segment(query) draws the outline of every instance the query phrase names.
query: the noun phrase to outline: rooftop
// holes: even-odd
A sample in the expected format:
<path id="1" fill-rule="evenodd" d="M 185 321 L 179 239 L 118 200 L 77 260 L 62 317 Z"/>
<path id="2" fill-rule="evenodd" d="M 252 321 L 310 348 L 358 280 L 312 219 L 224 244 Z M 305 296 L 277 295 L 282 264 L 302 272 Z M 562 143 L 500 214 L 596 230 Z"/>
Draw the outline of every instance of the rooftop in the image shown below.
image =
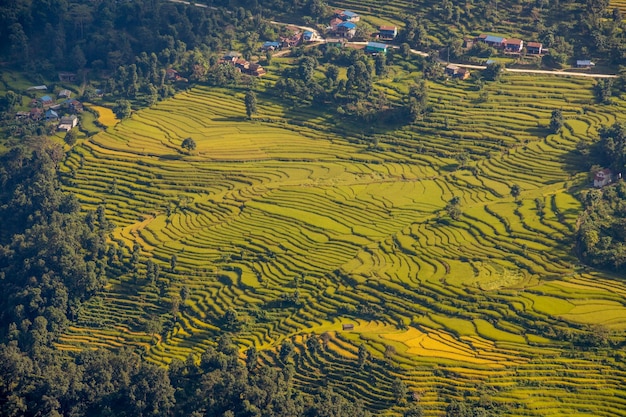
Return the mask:
<path id="1" fill-rule="evenodd" d="M 376 48 L 385 49 L 389 46 L 387 44 L 375 42 L 368 42 L 367 45 L 369 47 Z"/>
<path id="2" fill-rule="evenodd" d="M 489 35 L 487 35 L 484 39 L 485 42 L 498 43 L 502 43 L 505 39 L 505 38 L 497 36 Z"/>

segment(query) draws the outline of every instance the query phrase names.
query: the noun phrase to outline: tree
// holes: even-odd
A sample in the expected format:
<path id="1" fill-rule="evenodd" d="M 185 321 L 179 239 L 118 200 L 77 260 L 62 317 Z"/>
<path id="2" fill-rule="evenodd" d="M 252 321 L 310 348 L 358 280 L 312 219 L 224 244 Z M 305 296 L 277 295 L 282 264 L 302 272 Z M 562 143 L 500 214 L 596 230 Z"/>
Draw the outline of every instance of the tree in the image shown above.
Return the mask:
<path id="1" fill-rule="evenodd" d="M 555 134 L 559 133 L 564 123 L 564 120 L 562 112 L 560 109 L 556 109 L 552 111 L 550 123 L 550 130 Z"/>
<path id="2" fill-rule="evenodd" d="M 129 101 L 124 99 L 122 99 L 117 101 L 115 107 L 114 105 L 113 111 L 118 119 L 125 119 L 131 116 L 131 105 Z"/>
<path id="3" fill-rule="evenodd" d="M 423 411 L 422 407 L 418 404 L 411 404 L 407 411 L 406 410 L 403 416 L 404 417 L 422 417 L 423 415 Z"/>
<path id="4" fill-rule="evenodd" d="M 258 353 L 256 347 L 252 344 L 246 351 L 246 365 L 249 372 L 253 371 L 257 366 L 258 364 Z"/>
<path id="5" fill-rule="evenodd" d="M 295 348 L 291 340 L 285 340 L 282 344 L 279 351 L 279 356 L 281 361 L 286 364 L 293 355 L 295 351 Z"/>
<path id="6" fill-rule="evenodd" d="M 407 400 L 408 389 L 406 385 L 400 378 L 396 378 L 392 384 L 392 390 L 395 400 L 398 405 L 404 405 Z"/>
<path id="7" fill-rule="evenodd" d="M 245 95 L 244 102 L 245 104 L 247 117 L 250 119 L 257 111 L 257 101 L 256 96 L 254 92 L 250 90 L 248 90 Z"/>
<path id="8" fill-rule="evenodd" d="M 483 70 L 483 75 L 486 80 L 494 81 L 498 81 L 502 72 L 504 68 L 504 65 L 498 62 L 496 62 L 488 64 L 485 70 Z"/>
<path id="9" fill-rule="evenodd" d="M 358 350 L 358 363 L 360 368 L 363 368 L 369 359 L 370 355 L 366 348 L 363 344 L 360 344 Z"/>
<path id="10" fill-rule="evenodd" d="M 327 68 L 325 73 L 327 81 L 328 81 L 329 85 L 335 85 L 338 79 L 339 73 L 339 68 L 335 65 L 330 64 Z"/>
<path id="11" fill-rule="evenodd" d="M 377 54 L 375 58 L 375 71 L 377 76 L 381 77 L 387 74 L 387 62 L 385 54 Z"/>
<path id="12" fill-rule="evenodd" d="M 521 190 L 520 186 L 517 184 L 513 184 L 511 187 L 511 195 L 517 200 L 518 196 L 519 197 Z"/>
<path id="13" fill-rule="evenodd" d="M 19 95 L 14 92 L 10 90 L 6 93 L 4 100 L 5 100 L 7 110 L 11 111 L 18 103 L 19 101 Z"/>
<path id="14" fill-rule="evenodd" d="M 409 114 L 413 120 L 417 119 L 426 112 L 428 103 L 428 88 L 425 82 L 423 80 L 418 84 L 414 85 L 410 87 L 408 98 L 408 103 L 407 105 Z"/>
<path id="15" fill-rule="evenodd" d="M 188 137 L 183 140 L 181 144 L 181 147 L 189 152 L 190 152 L 196 149 L 196 142 L 190 137 Z"/>
<path id="16" fill-rule="evenodd" d="M 77 139 L 77 134 L 75 130 L 73 129 L 67 132 L 64 138 L 64 140 L 69 146 L 73 146 L 76 143 Z"/>
<path id="17" fill-rule="evenodd" d="M 460 204 L 460 198 L 455 196 L 448 203 L 445 208 L 446 211 L 449 216 L 454 220 L 459 220 L 462 214 L 462 212 Z"/>

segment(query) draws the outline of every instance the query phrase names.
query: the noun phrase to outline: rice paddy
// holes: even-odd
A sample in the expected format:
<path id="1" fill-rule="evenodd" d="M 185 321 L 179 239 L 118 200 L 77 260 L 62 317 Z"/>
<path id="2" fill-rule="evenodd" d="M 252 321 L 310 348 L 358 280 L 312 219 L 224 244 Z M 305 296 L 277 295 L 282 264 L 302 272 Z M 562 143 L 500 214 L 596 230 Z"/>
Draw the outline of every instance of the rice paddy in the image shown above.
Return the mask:
<path id="1" fill-rule="evenodd" d="M 83 306 L 77 323 L 65 333 L 58 346 L 66 350 L 134 345 L 159 364 L 202 352 L 222 331 L 230 331 L 223 318 L 228 309 L 237 311 L 236 341 L 243 349 L 256 344 L 264 362 L 278 364 L 276 349 L 288 338 L 296 345 L 296 383 L 306 391 L 325 384 L 383 414 L 397 415 L 404 409 L 394 404 L 391 385 L 397 376 L 404 380 L 429 416 L 442 416 L 449 400 L 477 399 L 487 390 L 493 400 L 505 405 L 509 416 L 626 415 L 624 332 L 626 328 L 626 284 L 617 278 L 581 268 L 572 252 L 572 239 L 580 204 L 573 193 L 586 184 L 586 173 L 577 171 L 573 151 L 578 140 L 592 140 L 600 126 L 624 119 L 623 106 L 593 106 L 593 80 L 507 74 L 501 83 L 485 85 L 491 100 L 476 104 L 478 93 L 465 83 L 429 83 L 431 112 L 423 121 L 390 131 L 381 130 L 366 134 L 380 142 L 372 148 L 359 127 L 347 123 L 344 130 L 330 124 L 328 115 L 315 108 L 288 108 L 260 96 L 257 120 L 246 120 L 242 93 L 199 86 L 142 111 L 73 147 L 62 168 L 65 188 L 75 192 L 87 210 L 103 204 L 116 227 L 111 236 L 123 247 L 117 278 L 112 280 L 106 293 Z M 574 348 L 563 334 L 584 332 L 589 324 L 603 324 L 620 344 L 610 350 Z M 561 108 L 567 121 L 561 135 L 549 135 L 546 128 L 553 108 Z M 455 196 L 461 200 L 462 215 L 455 221 L 446 214 L 445 205 Z M 358 365 L 358 346 L 364 344 L 372 356 L 367 372 Z M 311 354 L 305 340 L 314 333 L 324 341 L 325 350 Z M 145 331 L 147 321 L 156 319 L 163 324 L 163 332 L 153 337 Z M 193 138 L 198 148 L 189 154 L 179 146 L 184 138 Z M 459 166 L 457 155 L 466 151 L 471 157 L 465 168 Z M 134 245 L 139 247 L 139 260 L 133 264 L 130 256 Z M 513 183 L 522 188 L 519 198 L 510 196 Z M 147 267 L 158 264 L 158 274 Z M 545 203 L 540 213 L 536 201 Z"/>

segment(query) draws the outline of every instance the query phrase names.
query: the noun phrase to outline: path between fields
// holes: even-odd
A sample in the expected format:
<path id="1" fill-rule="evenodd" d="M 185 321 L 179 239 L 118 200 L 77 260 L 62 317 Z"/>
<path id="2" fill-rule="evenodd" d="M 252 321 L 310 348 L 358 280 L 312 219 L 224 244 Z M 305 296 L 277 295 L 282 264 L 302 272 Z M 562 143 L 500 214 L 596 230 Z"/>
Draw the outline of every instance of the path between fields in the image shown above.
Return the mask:
<path id="1" fill-rule="evenodd" d="M 568 71 L 537 70 L 529 69 L 520 69 L 504 68 L 505 72 L 515 73 L 538 74 L 566 76 L 597 78 L 617 78 L 619 75 L 612 74 L 590 73 L 584 73 Z M 320 41 L 310 43 L 310 46 L 326 43 L 317 30 L 311 27 L 304 26 L 288 23 L 274 21 L 270 21 L 271 24 L 296 27 L 303 30 L 314 32 Z M 209 8 L 217 11 L 217 7 L 181 0 L 168 0 L 171 2 L 182 4 L 191 5 L 202 8 Z M 487 66 L 479 65 L 475 65 L 456 63 L 449 63 L 449 64 L 471 69 L 485 69 Z M 430 56 L 428 53 L 414 49 L 410 49 L 411 53 L 424 57 Z M 348 42 L 348 44 L 357 45 L 366 45 L 368 42 Z M 288 49 L 275 54 L 275 56 L 282 56 L 288 53 Z M 400 47 L 393 45 L 394 50 Z"/>

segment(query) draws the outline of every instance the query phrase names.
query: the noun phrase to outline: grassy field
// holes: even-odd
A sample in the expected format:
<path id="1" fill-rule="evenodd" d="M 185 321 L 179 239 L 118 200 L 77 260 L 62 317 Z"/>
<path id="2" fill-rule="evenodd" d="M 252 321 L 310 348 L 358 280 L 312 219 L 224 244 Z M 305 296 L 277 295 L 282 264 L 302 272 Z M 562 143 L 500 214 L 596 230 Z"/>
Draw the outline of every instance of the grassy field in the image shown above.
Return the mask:
<path id="1" fill-rule="evenodd" d="M 120 278 L 111 281 L 106 293 L 83 306 L 77 323 L 65 333 L 58 347 L 69 350 L 134 345 L 158 364 L 203 351 L 225 329 L 224 312 L 235 309 L 240 329 L 234 336 L 242 348 L 255 344 L 265 362 L 276 363 L 276 349 L 286 338 L 295 342 L 296 383 L 308 391 L 317 385 L 329 384 L 350 398 L 361 398 L 372 410 L 392 416 L 403 411 L 392 401 L 391 382 L 400 376 L 419 397 L 427 416 L 441 415 L 450 399 L 473 401 L 485 394 L 505 407 L 509 416 L 626 415 L 624 351 L 574 349 L 562 334 L 582 333 L 589 324 L 602 324 L 612 331 L 614 340 L 623 341 L 626 324 L 626 284 L 617 278 L 581 268 L 571 250 L 580 205 L 573 193 L 587 182 L 573 151 L 578 140 L 592 140 L 600 126 L 625 119 L 621 100 L 613 106 L 594 106 L 591 80 L 542 76 L 506 75 L 501 82 L 485 85 L 490 99 L 482 103 L 471 83 L 429 82 L 431 112 L 425 119 L 398 129 L 367 132 L 348 122 L 338 128 L 321 109 L 286 107 L 260 93 L 257 121 L 246 120 L 242 91 L 197 87 L 142 111 L 75 146 L 62 167 L 65 187 L 76 193 L 87 210 L 102 204 L 116 227 L 112 235 L 125 249 L 118 270 Z M 549 135 L 546 128 L 553 108 L 561 108 L 567 121 L 561 135 Z M 457 221 L 449 218 L 443 208 L 455 195 L 461 199 L 462 215 Z M 312 334 L 324 335 L 325 350 L 311 355 L 304 342 Z M 365 344 L 372 356 L 367 373 L 356 361 L 359 344 Z M 163 333 L 153 337 L 145 331 L 148 320 L 161 320 Z M 191 136 L 199 146 L 191 154 L 181 150 L 181 141 Z M 147 278 L 148 259 L 161 268 L 157 277 Z M 459 169 L 457 155 L 469 153 L 468 169 Z M 131 249 L 139 244 L 139 263 L 129 266 Z M 187 291 L 176 320 L 171 305 Z M 513 183 L 522 189 L 517 201 L 510 195 Z M 379 82 L 403 93 L 392 78 Z M 346 323 L 354 324 L 354 330 L 342 330 Z M 537 208 L 538 199 L 545 207 L 542 214 Z M 377 149 L 367 145 L 377 138 Z"/>

